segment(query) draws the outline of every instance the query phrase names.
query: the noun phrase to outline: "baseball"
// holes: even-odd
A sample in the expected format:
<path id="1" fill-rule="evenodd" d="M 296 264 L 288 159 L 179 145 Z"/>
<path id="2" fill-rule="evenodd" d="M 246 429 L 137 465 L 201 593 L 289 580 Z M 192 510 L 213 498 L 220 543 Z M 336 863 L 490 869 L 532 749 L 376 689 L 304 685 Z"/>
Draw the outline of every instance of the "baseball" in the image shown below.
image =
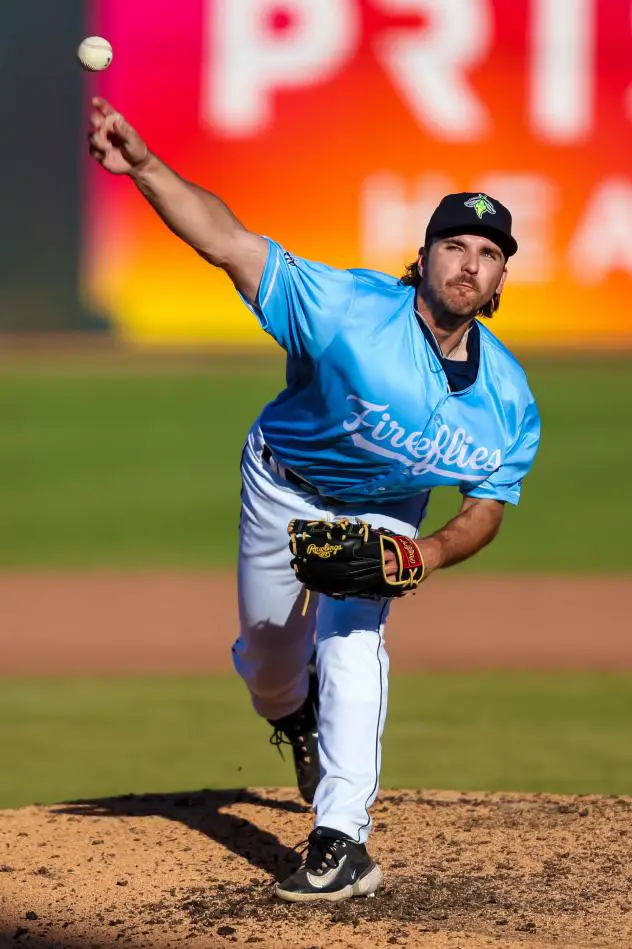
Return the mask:
<path id="1" fill-rule="evenodd" d="M 94 71 L 101 71 L 107 68 L 113 60 L 113 52 L 111 44 L 105 38 L 97 36 L 91 36 L 85 38 L 80 44 L 77 50 L 77 57 L 82 67 L 87 70 Z"/>

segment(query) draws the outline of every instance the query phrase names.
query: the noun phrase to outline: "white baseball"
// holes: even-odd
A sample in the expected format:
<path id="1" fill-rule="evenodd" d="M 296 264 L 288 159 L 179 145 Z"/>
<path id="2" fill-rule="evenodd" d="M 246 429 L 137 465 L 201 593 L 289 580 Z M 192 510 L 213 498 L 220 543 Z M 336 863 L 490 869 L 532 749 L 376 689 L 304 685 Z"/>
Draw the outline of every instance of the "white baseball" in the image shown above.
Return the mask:
<path id="1" fill-rule="evenodd" d="M 82 67 L 87 70 L 94 71 L 100 71 L 106 69 L 112 61 L 113 57 L 113 52 L 111 44 L 105 38 L 97 36 L 91 36 L 85 38 L 80 44 L 77 50 L 77 57 Z"/>

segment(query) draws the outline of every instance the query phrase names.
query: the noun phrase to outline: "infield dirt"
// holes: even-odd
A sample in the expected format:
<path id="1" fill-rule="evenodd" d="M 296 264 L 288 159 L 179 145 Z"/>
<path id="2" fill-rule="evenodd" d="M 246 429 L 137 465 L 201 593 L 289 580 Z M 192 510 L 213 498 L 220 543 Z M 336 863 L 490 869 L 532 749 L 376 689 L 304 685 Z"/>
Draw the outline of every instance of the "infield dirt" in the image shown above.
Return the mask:
<path id="1" fill-rule="evenodd" d="M 374 809 L 375 828 L 370 847 L 386 873 L 386 883 L 375 899 L 306 906 L 283 904 L 272 896 L 272 880 L 286 876 L 299 860 L 286 843 L 307 837 L 311 814 L 287 788 L 158 796 L 131 796 L 45 807 L 32 807 L 0 813 L 0 905 L 3 924 L 0 945 L 76 949 L 124 946 L 163 949 L 258 945 L 262 947 L 359 947 L 420 946 L 435 949 L 480 949 L 484 947 L 626 947 L 632 945 L 632 799 L 416 792 L 383 793 Z"/>

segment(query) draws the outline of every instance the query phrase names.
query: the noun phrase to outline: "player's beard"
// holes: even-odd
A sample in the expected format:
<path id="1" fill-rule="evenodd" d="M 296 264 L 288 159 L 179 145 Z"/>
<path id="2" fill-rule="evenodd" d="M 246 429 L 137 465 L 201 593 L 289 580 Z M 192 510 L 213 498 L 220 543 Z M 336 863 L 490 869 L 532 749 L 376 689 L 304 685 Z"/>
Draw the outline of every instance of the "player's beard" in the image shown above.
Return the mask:
<path id="1" fill-rule="evenodd" d="M 486 297 L 482 295 L 476 283 L 461 279 L 459 283 L 464 283 L 471 287 L 471 292 L 467 291 L 461 292 L 456 286 L 456 282 L 447 283 L 445 288 L 436 289 L 426 280 L 422 278 L 419 290 L 428 308 L 439 325 L 453 326 L 462 324 L 471 320 L 493 299 L 493 293 Z"/>

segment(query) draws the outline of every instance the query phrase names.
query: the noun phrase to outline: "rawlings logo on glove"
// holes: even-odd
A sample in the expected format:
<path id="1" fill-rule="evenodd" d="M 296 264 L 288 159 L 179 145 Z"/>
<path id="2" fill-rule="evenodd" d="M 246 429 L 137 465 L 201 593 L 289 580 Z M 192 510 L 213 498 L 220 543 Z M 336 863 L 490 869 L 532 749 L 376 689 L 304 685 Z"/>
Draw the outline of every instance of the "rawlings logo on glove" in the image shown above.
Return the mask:
<path id="1" fill-rule="evenodd" d="M 308 555 L 316 555 L 317 557 L 327 559 L 342 550 L 342 545 L 338 544 L 334 545 L 327 543 L 324 546 L 320 547 L 315 544 L 310 544 L 306 551 Z"/>
<path id="2" fill-rule="evenodd" d="M 424 564 L 420 549 L 414 541 L 403 535 L 397 535 L 384 528 L 373 528 L 362 520 L 309 521 L 296 519 L 289 522 L 290 548 L 292 554 L 291 565 L 299 579 L 307 589 L 337 598 L 344 598 L 349 596 L 375 599 L 399 597 L 415 590 L 424 578 Z M 396 569 L 395 576 L 386 576 L 386 554 L 388 550 L 394 554 Z"/>

